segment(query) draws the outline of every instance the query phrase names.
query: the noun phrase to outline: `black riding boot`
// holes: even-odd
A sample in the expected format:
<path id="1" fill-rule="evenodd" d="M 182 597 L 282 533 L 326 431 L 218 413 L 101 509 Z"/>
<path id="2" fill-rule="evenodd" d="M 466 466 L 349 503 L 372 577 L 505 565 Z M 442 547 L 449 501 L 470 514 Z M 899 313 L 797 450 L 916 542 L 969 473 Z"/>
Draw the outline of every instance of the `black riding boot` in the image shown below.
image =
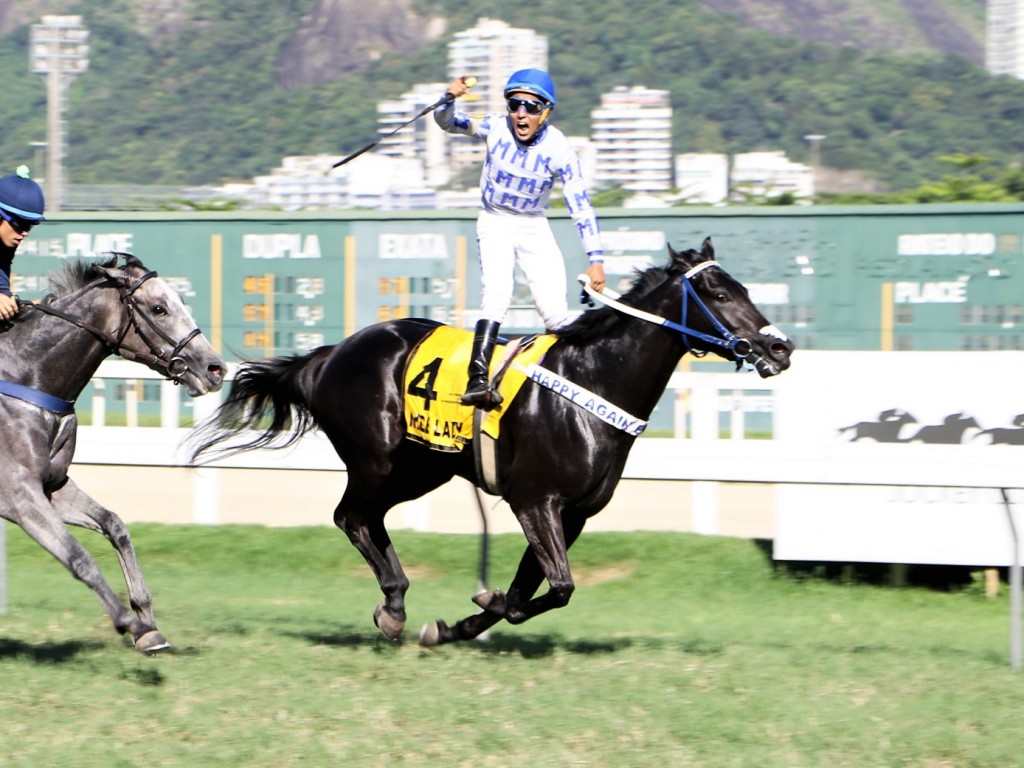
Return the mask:
<path id="1" fill-rule="evenodd" d="M 502 397 L 489 383 L 489 366 L 496 341 L 500 324 L 490 320 L 482 319 L 477 321 L 470 362 L 468 367 L 469 377 L 467 389 L 461 398 L 461 404 L 472 405 L 487 410 L 491 410 L 502 402 Z"/>

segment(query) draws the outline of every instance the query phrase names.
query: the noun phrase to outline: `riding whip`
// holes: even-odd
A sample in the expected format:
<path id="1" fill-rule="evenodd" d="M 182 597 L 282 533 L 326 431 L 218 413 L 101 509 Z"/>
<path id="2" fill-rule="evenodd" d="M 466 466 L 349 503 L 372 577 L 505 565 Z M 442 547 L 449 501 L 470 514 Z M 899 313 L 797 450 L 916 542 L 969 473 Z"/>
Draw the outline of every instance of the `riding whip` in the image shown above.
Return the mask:
<path id="1" fill-rule="evenodd" d="M 411 119 L 364 147 L 334 163 L 327 172 L 337 168 L 347 163 L 378 145 L 382 141 L 391 136 L 440 106 L 453 102 L 456 97 L 447 92 L 443 98 L 423 109 Z M 472 87 L 478 82 L 476 77 L 469 76 L 462 79 L 468 87 Z"/>

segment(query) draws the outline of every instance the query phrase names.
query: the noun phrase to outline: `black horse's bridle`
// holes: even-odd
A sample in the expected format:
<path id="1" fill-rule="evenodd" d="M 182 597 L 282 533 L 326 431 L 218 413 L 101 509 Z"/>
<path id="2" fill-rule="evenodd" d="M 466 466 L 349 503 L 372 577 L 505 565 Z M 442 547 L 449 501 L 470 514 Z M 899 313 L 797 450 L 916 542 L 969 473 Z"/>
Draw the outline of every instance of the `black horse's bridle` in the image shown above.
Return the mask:
<path id="1" fill-rule="evenodd" d="M 691 346 L 687 337 L 695 338 L 731 351 L 738 363 L 747 359 L 753 351 L 753 346 L 748 339 L 738 337 L 726 328 L 700 297 L 692 284 L 692 277 L 707 268 L 719 265 L 715 260 L 708 260 L 693 266 L 681 275 L 681 322 L 676 322 L 618 302 L 618 295 L 606 288 L 603 293 L 595 291 L 590 285 L 588 275 L 580 275 L 578 279 L 583 283 L 583 290 L 587 296 L 619 311 L 642 320 L 666 327 L 679 332 L 691 353 L 698 353 Z M 719 335 L 714 336 L 687 326 L 689 302 L 692 301 L 700 309 Z"/>
<path id="2" fill-rule="evenodd" d="M 158 275 L 157 271 L 148 271 L 132 282 L 117 281 L 120 300 L 126 311 L 117 332 L 112 334 L 52 306 L 19 300 L 18 304 L 61 319 L 87 331 L 97 337 L 111 353 L 132 361 L 142 362 L 161 371 L 170 380 L 177 384 L 181 383 L 186 373 L 190 372 L 188 365 L 180 355 L 183 349 L 202 332 L 197 326 L 178 342 L 161 330 L 148 316 L 138 311 L 135 294 L 146 281 Z M 127 346 L 124 340 L 130 330 L 134 330 L 136 334 L 145 344 L 148 350 L 144 352 Z M 144 331 L 140 320 L 164 342 L 172 347 L 171 351 L 165 354 L 151 336 Z M 92 287 L 100 285 L 96 283 Z"/>

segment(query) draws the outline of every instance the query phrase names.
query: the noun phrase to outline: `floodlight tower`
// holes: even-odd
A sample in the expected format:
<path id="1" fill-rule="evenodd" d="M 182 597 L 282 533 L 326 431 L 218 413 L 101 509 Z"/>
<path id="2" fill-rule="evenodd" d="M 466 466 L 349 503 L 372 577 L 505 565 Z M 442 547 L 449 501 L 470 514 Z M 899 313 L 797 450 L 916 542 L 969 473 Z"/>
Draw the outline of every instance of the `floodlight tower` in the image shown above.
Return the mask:
<path id="1" fill-rule="evenodd" d="M 88 30 L 84 27 L 80 15 L 47 15 L 42 17 L 42 22 L 31 26 L 29 53 L 31 71 L 47 76 L 47 146 L 46 196 L 48 211 L 60 211 L 62 206 L 63 178 L 63 165 L 65 146 L 63 112 L 65 108 L 68 87 L 75 76 L 86 71 L 88 67 Z"/>

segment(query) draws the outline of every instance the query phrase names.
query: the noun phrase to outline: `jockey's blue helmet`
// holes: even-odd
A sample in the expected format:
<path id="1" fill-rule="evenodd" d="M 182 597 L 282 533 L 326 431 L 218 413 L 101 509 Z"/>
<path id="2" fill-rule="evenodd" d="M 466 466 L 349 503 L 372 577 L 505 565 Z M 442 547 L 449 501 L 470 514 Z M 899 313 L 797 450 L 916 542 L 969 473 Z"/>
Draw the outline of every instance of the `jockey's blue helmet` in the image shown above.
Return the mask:
<path id="1" fill-rule="evenodd" d="M 556 93 L 554 84 L 549 74 L 541 69 L 523 69 L 515 72 L 511 75 L 504 89 L 503 93 L 506 99 L 511 92 L 526 92 L 538 96 L 551 106 L 556 104 Z"/>
<path id="2" fill-rule="evenodd" d="M 29 222 L 40 222 L 44 220 L 45 203 L 43 191 L 39 184 L 29 177 L 29 169 L 24 165 L 19 167 L 15 173 L 0 178 L 0 215 L 11 214 Z"/>

